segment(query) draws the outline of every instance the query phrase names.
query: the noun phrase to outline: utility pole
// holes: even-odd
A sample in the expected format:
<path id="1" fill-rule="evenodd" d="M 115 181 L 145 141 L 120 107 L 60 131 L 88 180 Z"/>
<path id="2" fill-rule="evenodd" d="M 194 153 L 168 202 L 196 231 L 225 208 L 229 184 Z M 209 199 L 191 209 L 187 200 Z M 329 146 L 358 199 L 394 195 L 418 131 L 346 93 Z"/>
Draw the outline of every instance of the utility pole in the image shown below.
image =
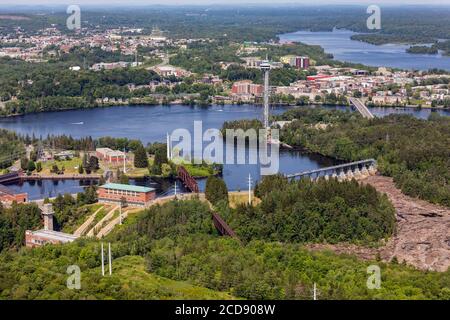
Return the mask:
<path id="1" fill-rule="evenodd" d="M 103 243 L 101 243 L 101 256 L 102 272 L 102 276 L 106 275 L 105 274 L 104 265 L 104 252 Z"/>
<path id="2" fill-rule="evenodd" d="M 120 203 L 119 210 L 119 224 L 122 225 L 122 203 Z"/>
<path id="3" fill-rule="evenodd" d="M 168 132 L 166 135 L 166 145 L 167 155 L 167 159 L 170 160 L 170 137 Z"/>
<path id="4" fill-rule="evenodd" d="M 125 175 L 126 172 L 126 158 L 125 147 L 123 150 L 123 155 L 124 153 L 123 158 L 123 169 Z"/>
<path id="5" fill-rule="evenodd" d="M 251 205 L 252 203 L 251 190 L 252 182 L 251 175 L 249 172 L 248 181 L 248 204 Z"/>
<path id="6" fill-rule="evenodd" d="M 175 180 L 174 187 L 174 193 L 176 199 L 177 193 L 177 184 Z"/>
<path id="7" fill-rule="evenodd" d="M 111 247 L 111 243 L 108 243 L 109 259 L 109 273 L 111 277 L 112 274 L 112 262 Z"/>
<path id="8" fill-rule="evenodd" d="M 315 282 L 314 281 L 313 290 L 313 300 L 318 300 L 318 295 L 319 297 L 320 293 L 317 289 L 317 286 Z"/>
<path id="9" fill-rule="evenodd" d="M 172 160 L 172 156 L 171 141 L 171 137 L 169 133 L 167 133 L 166 143 L 167 149 L 167 158 L 168 160 Z"/>
<path id="10" fill-rule="evenodd" d="M 313 292 L 313 300 L 317 300 L 317 292 L 316 283 L 314 283 Z"/>

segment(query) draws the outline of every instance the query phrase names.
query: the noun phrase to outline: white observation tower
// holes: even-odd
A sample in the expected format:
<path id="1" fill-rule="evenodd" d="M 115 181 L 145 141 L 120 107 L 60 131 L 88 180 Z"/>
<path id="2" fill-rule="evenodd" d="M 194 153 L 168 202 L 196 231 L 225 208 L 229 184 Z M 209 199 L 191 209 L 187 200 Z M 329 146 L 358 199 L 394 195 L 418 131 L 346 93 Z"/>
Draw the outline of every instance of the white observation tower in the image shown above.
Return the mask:
<path id="1" fill-rule="evenodd" d="M 269 123 L 269 75 L 271 67 L 267 59 L 261 63 L 260 67 L 263 73 L 264 77 L 264 128 L 269 131 L 267 132 L 270 134 L 269 132 L 270 128 Z"/>

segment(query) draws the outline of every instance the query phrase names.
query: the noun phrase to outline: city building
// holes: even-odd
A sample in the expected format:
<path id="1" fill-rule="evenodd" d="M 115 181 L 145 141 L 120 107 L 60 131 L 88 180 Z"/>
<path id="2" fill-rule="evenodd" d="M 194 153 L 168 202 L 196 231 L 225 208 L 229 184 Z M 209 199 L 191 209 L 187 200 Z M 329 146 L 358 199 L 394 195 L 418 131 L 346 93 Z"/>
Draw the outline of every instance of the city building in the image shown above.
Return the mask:
<path id="1" fill-rule="evenodd" d="M 120 61 L 120 62 L 103 63 L 103 62 L 95 64 L 91 67 L 91 70 L 95 71 L 106 70 L 111 70 L 121 68 L 125 68 L 131 63 L 127 62 Z"/>
<path id="2" fill-rule="evenodd" d="M 97 191 L 98 195 L 98 201 L 102 203 L 113 203 L 118 204 L 125 200 L 128 205 L 141 207 L 145 207 L 149 205 L 156 197 L 156 193 L 154 188 L 150 188 L 146 187 L 121 184 L 108 183 L 99 187 Z"/>
<path id="3" fill-rule="evenodd" d="M 54 212 L 51 204 L 44 204 L 42 209 L 42 213 L 44 220 L 44 229 L 38 230 L 36 231 L 26 230 L 25 235 L 25 242 L 26 246 L 31 248 L 38 247 L 48 244 L 60 244 L 65 243 L 72 242 L 79 237 L 74 235 L 55 231 L 53 229 L 53 216 Z"/>
<path id="4" fill-rule="evenodd" d="M 123 163 L 126 159 L 126 155 L 124 152 L 117 150 L 113 150 L 109 148 L 97 148 L 96 151 L 96 156 L 101 160 L 111 163 Z"/>
<path id="5" fill-rule="evenodd" d="M 331 78 L 334 76 L 330 75 L 319 74 L 317 75 L 311 76 L 307 76 L 307 80 L 310 81 L 315 81 L 320 79 L 324 79 Z"/>
<path id="6" fill-rule="evenodd" d="M 296 56 L 290 60 L 290 65 L 296 68 L 301 69 L 308 69 L 310 65 L 310 59 L 309 57 L 301 56 Z"/>
<path id="7" fill-rule="evenodd" d="M 11 189 L 6 187 L 6 186 L 0 184 L 0 201 L 1 203 L 10 204 L 14 202 L 14 201 L 18 203 L 23 203 L 27 202 L 28 198 L 28 194 L 26 193 L 18 193 Z"/>
<path id="8" fill-rule="evenodd" d="M 232 94 L 237 95 L 245 95 L 262 96 L 264 89 L 263 85 L 255 84 L 252 81 L 248 80 L 242 80 L 244 81 L 239 81 L 234 83 L 232 87 Z"/>
<path id="9" fill-rule="evenodd" d="M 191 73 L 183 69 L 167 65 L 163 66 L 158 66 L 150 69 L 156 72 L 158 74 L 164 77 L 174 76 L 177 77 L 182 77 L 189 76 L 190 74 Z"/>
<path id="10" fill-rule="evenodd" d="M 244 65 L 248 68 L 259 68 L 262 62 L 261 58 L 257 57 L 245 57 L 241 59 L 245 61 L 245 63 Z"/>
<path id="11" fill-rule="evenodd" d="M 58 153 L 54 154 L 53 158 L 55 159 L 62 160 L 71 160 L 74 156 L 74 152 L 70 150 L 66 150 L 68 151 L 62 151 Z"/>
<path id="12" fill-rule="evenodd" d="M 308 69 L 310 65 L 310 58 L 306 56 L 299 56 L 287 55 L 289 56 L 284 56 L 280 58 L 281 63 L 286 64 L 288 64 L 293 67 L 300 69 Z"/>
<path id="13" fill-rule="evenodd" d="M 38 247 L 42 246 L 46 244 L 61 244 L 65 243 L 72 242 L 78 238 L 76 235 L 68 234 L 51 230 L 43 230 L 33 231 L 27 230 L 25 233 L 26 246 L 31 248 Z"/>

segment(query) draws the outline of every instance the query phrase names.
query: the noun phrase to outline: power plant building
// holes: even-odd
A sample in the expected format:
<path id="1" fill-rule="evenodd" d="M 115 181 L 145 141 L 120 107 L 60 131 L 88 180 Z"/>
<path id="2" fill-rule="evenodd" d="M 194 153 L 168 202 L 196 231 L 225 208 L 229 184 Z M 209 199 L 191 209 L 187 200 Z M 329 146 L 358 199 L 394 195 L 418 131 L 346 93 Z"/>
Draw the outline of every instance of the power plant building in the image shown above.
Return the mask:
<path id="1" fill-rule="evenodd" d="M 60 244 L 72 242 L 79 237 L 71 234 L 54 231 L 53 217 L 54 213 L 52 206 L 52 204 L 44 204 L 42 209 L 42 213 L 44 221 L 44 229 L 38 230 L 36 231 L 26 230 L 25 235 L 25 242 L 26 246 L 31 248 L 38 247 L 48 244 Z"/>
<path id="2" fill-rule="evenodd" d="M 119 204 L 125 200 L 128 205 L 141 207 L 145 207 L 149 205 L 156 197 L 156 193 L 154 188 L 150 188 L 146 187 L 121 184 L 109 183 L 99 187 L 97 191 L 98 195 L 98 201 L 102 203 L 108 203 Z"/>

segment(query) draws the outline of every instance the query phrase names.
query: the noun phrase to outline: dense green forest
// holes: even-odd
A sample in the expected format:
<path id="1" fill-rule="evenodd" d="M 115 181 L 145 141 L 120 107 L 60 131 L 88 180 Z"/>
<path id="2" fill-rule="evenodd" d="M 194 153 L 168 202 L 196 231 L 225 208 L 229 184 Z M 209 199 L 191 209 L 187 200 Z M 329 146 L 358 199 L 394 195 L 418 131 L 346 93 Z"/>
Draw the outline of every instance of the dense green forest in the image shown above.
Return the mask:
<path id="1" fill-rule="evenodd" d="M 21 157 L 25 152 L 25 147 L 23 142 L 21 138 L 15 133 L 11 131 L 3 129 L 0 129 L 0 174 L 2 169 L 7 168 L 11 166 L 15 160 Z"/>
<path id="2" fill-rule="evenodd" d="M 0 116 L 23 114 L 37 112 L 87 108 L 109 105 L 104 99 L 128 99 L 130 104 L 133 104 L 133 98 L 151 97 L 152 94 L 163 94 L 170 98 L 180 94 L 197 94 L 205 100 L 209 97 L 220 93 L 222 89 L 212 85 L 201 83 L 194 83 L 194 79 L 187 79 L 183 82 L 174 77 L 163 78 L 154 72 L 141 68 L 127 68 L 111 70 L 91 71 L 93 70 L 70 71 L 69 67 L 74 65 L 69 62 L 59 59 L 53 62 L 43 63 L 29 63 L 18 60 L 6 58 L 0 58 L 0 71 L 2 75 L 0 82 L 0 100 L 7 101 L 0 111 Z M 153 90 L 146 88 L 131 90 L 128 85 L 147 85 L 153 81 L 163 81 L 164 79 L 174 86 L 162 85 Z M 91 49 L 88 54 L 88 58 L 102 50 Z M 83 60 L 83 55 L 75 52 L 71 54 Z M 149 104 L 158 102 L 150 99 L 145 100 Z M 18 100 L 10 101 L 14 96 Z M 115 60 L 113 56 L 108 58 Z"/>
<path id="3" fill-rule="evenodd" d="M 38 228 L 41 224 L 41 212 L 37 205 L 33 204 L 28 204 L 14 205 L 10 208 L 3 208 L 0 202 L 0 252 L 11 247 L 19 248 L 24 244 L 25 238 L 25 231 Z"/>
<path id="4" fill-rule="evenodd" d="M 442 50 L 443 50 L 446 55 L 450 56 L 450 40 L 448 40 L 446 41 L 438 42 L 436 45 L 437 49 Z"/>
<path id="5" fill-rule="evenodd" d="M 146 263 L 144 258 L 136 255 L 130 256 L 122 255 L 117 244 L 113 244 L 114 259 L 112 276 L 102 277 L 100 267 L 100 243 L 90 240 L 81 240 L 76 243 L 59 246 L 48 246 L 34 250 L 23 250 L 18 253 L 7 252 L 0 255 L 0 299 L 37 299 L 44 300 L 48 299 L 95 300 L 102 300 L 115 299 L 119 300 L 152 299 L 233 299 L 229 294 L 214 291 L 184 282 L 171 280 L 146 271 Z M 72 290 L 67 288 L 66 282 L 68 277 L 67 268 L 72 265 L 78 265 L 82 271 L 81 280 L 81 290 Z"/>
<path id="6" fill-rule="evenodd" d="M 224 80 L 232 81 L 245 80 L 251 80 L 257 83 L 263 83 L 261 70 L 257 69 L 248 69 L 241 65 L 244 61 L 236 55 L 240 45 L 232 42 L 220 41 L 216 42 L 196 42 L 189 44 L 187 49 L 176 53 L 170 60 L 171 64 L 182 67 L 196 73 L 209 73 L 218 75 Z M 326 54 L 322 48 L 318 46 L 311 46 L 301 43 L 294 43 L 280 46 L 266 45 L 259 46 L 261 50 L 251 55 L 266 58 L 266 55 L 269 60 L 279 62 L 282 56 L 291 55 L 303 55 L 311 57 L 317 64 L 346 65 L 346 64 L 332 60 L 332 55 Z M 310 73 L 304 70 L 298 70 L 294 68 L 287 67 L 279 69 L 273 69 L 271 72 L 271 83 L 274 85 L 287 85 L 298 80 L 304 80 Z M 220 64 L 224 62 L 234 63 L 224 70 L 222 69 Z"/>
<path id="7" fill-rule="evenodd" d="M 381 290 L 368 290 L 366 286 L 367 275 L 366 269 L 370 262 L 364 262 L 348 256 L 340 256 L 327 252 L 309 252 L 300 245 L 294 244 L 282 244 L 277 242 L 253 241 L 244 246 L 235 240 L 214 238 L 210 236 L 199 236 L 195 237 L 183 237 L 175 240 L 165 239 L 153 242 L 147 259 L 151 271 L 159 275 L 179 280 L 183 280 L 217 290 L 230 290 L 233 295 L 249 299 L 311 299 L 311 290 L 315 281 L 321 293 L 320 299 L 449 299 L 449 272 L 444 273 L 422 272 L 402 266 L 377 262 L 383 270 L 383 281 Z"/>
<path id="8" fill-rule="evenodd" d="M 272 242 L 268 239 L 243 241 L 219 237 L 212 224 L 209 206 L 197 200 L 170 202 L 161 206 L 155 206 L 138 215 L 131 217 L 103 241 L 112 243 L 113 263 L 113 275 L 102 277 L 100 267 L 100 244 L 98 240 L 82 239 L 68 245 L 48 246 L 31 250 L 24 248 L 17 252 L 5 251 L 0 254 L 0 299 L 164 299 L 203 298 L 228 299 L 233 297 L 255 299 L 312 299 L 311 290 L 313 283 L 317 283 L 321 299 L 450 299 L 450 273 L 422 272 L 406 266 L 393 263 L 388 264 L 378 261 L 362 261 L 350 256 L 339 256 L 329 252 L 310 252 L 300 244 Z M 382 273 L 382 284 L 379 290 L 367 290 L 367 267 L 374 263 L 380 266 Z M 66 287 L 67 269 L 71 265 L 79 265 L 81 273 L 81 290 L 71 290 Z"/>
<path id="9" fill-rule="evenodd" d="M 33 203 L 25 204 L 18 204 L 14 203 L 11 207 L 5 208 L 0 204 L 0 251 L 11 249 L 17 249 L 24 245 L 25 237 L 25 231 L 38 229 L 42 228 L 41 211 L 37 204 Z M 90 211 L 84 205 L 95 203 L 97 199 L 95 187 L 92 186 L 85 189 L 85 191 L 77 194 L 75 200 L 70 194 L 62 195 L 58 195 L 52 202 L 55 210 L 54 223 L 55 230 L 62 230 L 67 226 L 75 223 Z M 50 202 L 48 198 L 45 202 Z"/>
<path id="10" fill-rule="evenodd" d="M 195 6 L 163 7 L 153 8 L 148 6 L 104 9 L 83 8 L 83 22 L 87 28 L 94 28 L 102 30 L 126 26 L 132 28 L 143 28 L 145 33 L 149 33 L 156 26 L 174 38 L 203 38 L 229 40 L 238 42 L 247 41 L 268 41 L 275 38 L 279 34 L 303 29 L 315 31 L 330 31 L 334 28 L 343 28 L 358 32 L 368 32 L 366 22 L 369 15 L 366 11 L 368 6 L 321 6 L 270 5 L 261 7 L 249 6 Z M 450 11 L 447 7 L 431 6 L 427 7 L 419 6 L 404 6 L 400 7 L 386 6 L 381 6 L 382 14 L 382 30 L 373 32 L 375 37 L 397 37 L 387 42 L 405 39 L 409 42 L 416 42 L 440 39 L 450 39 Z M 26 20 L 2 20 L 2 35 L 12 31 L 19 25 L 27 34 L 36 34 L 39 29 L 53 25 L 66 32 L 71 32 L 65 28 L 67 16 L 64 9 L 55 9 L 52 13 L 42 14 L 42 10 L 24 9 Z M 420 23 L 411 23 L 411 21 L 420 21 Z"/>
<path id="11" fill-rule="evenodd" d="M 408 53 L 417 54 L 438 54 L 439 50 L 438 49 L 435 45 L 431 46 L 412 46 L 406 50 Z"/>
<path id="12" fill-rule="evenodd" d="M 287 119 L 299 119 L 283 129 L 281 133 L 281 138 L 285 143 L 302 147 L 310 151 L 348 161 L 374 158 L 378 160 L 378 166 L 381 173 L 392 177 L 405 194 L 424 199 L 450 207 L 450 118 L 432 114 L 429 120 L 422 120 L 406 115 L 396 115 L 368 120 L 346 113 L 321 109 L 306 110 L 299 108 L 288 112 L 280 118 Z M 317 129 L 310 125 L 311 119 L 328 124 L 325 130 Z"/>
<path id="13" fill-rule="evenodd" d="M 379 240 L 388 238 L 393 233 L 395 224 L 395 213 L 394 209 L 386 197 L 381 195 L 371 186 L 361 186 L 355 181 L 340 183 L 334 180 L 330 181 L 323 180 L 316 183 L 306 180 L 290 182 L 282 176 L 271 176 L 263 179 L 255 188 L 255 194 L 263 201 L 257 206 L 240 205 L 234 210 L 225 208 L 222 215 L 242 240 L 248 241 L 256 239 L 271 241 L 279 241 L 292 243 L 319 242 L 337 243 L 342 242 L 358 242 L 373 243 Z"/>

